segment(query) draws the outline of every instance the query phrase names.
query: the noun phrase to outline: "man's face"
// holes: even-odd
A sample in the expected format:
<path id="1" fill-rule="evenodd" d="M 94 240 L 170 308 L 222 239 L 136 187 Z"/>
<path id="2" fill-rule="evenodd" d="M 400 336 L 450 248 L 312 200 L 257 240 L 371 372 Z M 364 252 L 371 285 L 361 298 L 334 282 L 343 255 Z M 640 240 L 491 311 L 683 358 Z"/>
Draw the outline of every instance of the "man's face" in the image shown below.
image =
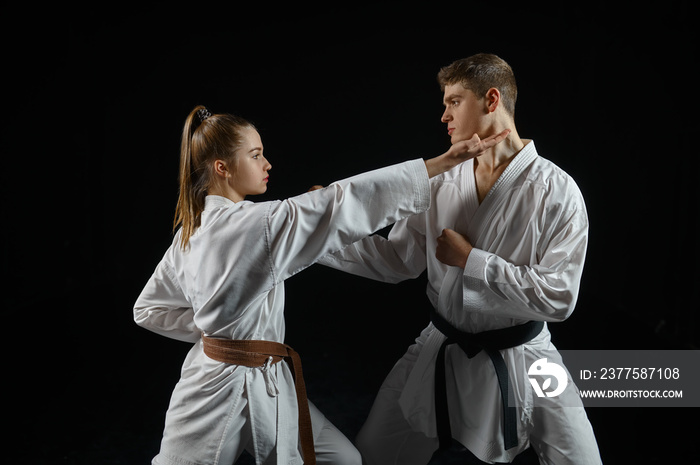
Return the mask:
<path id="1" fill-rule="evenodd" d="M 443 103 L 445 106 L 445 111 L 442 116 L 441 121 L 447 124 L 448 133 L 451 137 L 451 143 L 453 144 L 461 140 L 470 139 L 475 133 L 483 138 L 483 116 L 488 114 L 483 98 L 479 98 L 470 90 L 466 89 L 459 83 L 445 86 Z"/>

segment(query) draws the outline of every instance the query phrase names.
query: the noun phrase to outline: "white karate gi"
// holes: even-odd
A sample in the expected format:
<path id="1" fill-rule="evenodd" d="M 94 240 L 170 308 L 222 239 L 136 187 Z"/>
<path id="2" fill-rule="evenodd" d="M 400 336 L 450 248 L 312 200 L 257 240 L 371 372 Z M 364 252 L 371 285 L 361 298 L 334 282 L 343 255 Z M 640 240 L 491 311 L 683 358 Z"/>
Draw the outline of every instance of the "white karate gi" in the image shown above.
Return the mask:
<path id="1" fill-rule="evenodd" d="M 255 456 L 257 464 L 301 464 L 302 460 L 298 445 L 298 407 L 291 371 L 285 362 L 259 368 L 229 365 L 208 358 L 203 352 L 200 334 L 219 338 L 284 341 L 284 280 L 314 263 L 319 257 L 339 249 L 395 221 L 426 210 L 430 203 L 430 188 L 424 161 L 415 160 L 340 181 L 325 188 L 283 201 L 256 203 L 246 201 L 235 203 L 222 197 L 208 195 L 200 226 L 191 238 L 187 251 L 183 253 L 178 233 L 136 302 L 133 315 L 137 324 L 164 336 L 195 343 L 182 366 L 181 378 L 174 390 L 167 414 L 160 454 L 153 459 L 153 464 L 232 464 L 244 448 Z M 310 404 L 318 463 L 359 463 L 359 452 Z M 323 449 L 349 449 L 350 458 L 335 458 Z M 336 446 L 328 443 L 339 437 L 346 443 Z"/>
<path id="2" fill-rule="evenodd" d="M 428 267 L 427 294 L 432 305 L 459 330 L 473 333 L 514 326 L 531 320 L 562 321 L 569 316 L 575 307 L 587 244 L 588 222 L 584 200 L 573 179 L 552 163 L 539 157 L 531 140 L 511 162 L 480 205 L 477 196 L 473 159 L 431 180 L 432 209 L 397 223 L 387 239 L 374 235 L 320 261 L 324 265 L 390 283 L 416 277 Z M 447 384 L 452 435 L 484 462 L 509 462 L 532 443 L 543 464 L 600 464 L 596 441 L 575 385 L 557 398 L 538 400 L 528 379 L 527 368 L 541 357 L 561 364 L 561 357 L 551 342 L 546 324 L 541 333 L 527 344 L 500 351 L 508 367 L 518 409 L 518 446 L 504 451 L 502 401 L 493 364 L 484 351 L 470 360 L 456 344 L 446 350 Z M 437 447 L 434 401 L 434 372 L 436 356 L 445 336 L 429 324 L 391 371 L 378 394 L 369 417 L 358 438 L 358 448 L 369 465 L 424 465 Z M 464 270 L 441 263 L 435 256 L 437 239 L 446 227 L 468 236 L 473 246 Z"/>

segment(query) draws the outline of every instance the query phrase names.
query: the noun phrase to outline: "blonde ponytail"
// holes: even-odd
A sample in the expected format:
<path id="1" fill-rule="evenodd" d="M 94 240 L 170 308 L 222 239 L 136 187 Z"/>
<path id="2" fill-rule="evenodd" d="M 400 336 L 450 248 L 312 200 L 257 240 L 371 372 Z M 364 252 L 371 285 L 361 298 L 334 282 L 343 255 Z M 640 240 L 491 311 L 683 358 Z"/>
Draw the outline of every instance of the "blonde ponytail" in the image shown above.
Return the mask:
<path id="1" fill-rule="evenodd" d="M 241 118 L 227 114 L 212 115 L 205 107 L 200 105 L 194 108 L 187 117 L 182 134 L 179 179 L 179 194 L 173 227 L 175 231 L 180 224 L 182 228 L 180 243 L 183 250 L 187 248 L 190 239 L 201 223 L 201 214 L 204 209 L 205 199 L 211 181 L 213 162 L 220 159 L 232 164 L 235 159 L 235 153 L 241 141 L 241 129 L 254 127 L 251 123 Z"/>

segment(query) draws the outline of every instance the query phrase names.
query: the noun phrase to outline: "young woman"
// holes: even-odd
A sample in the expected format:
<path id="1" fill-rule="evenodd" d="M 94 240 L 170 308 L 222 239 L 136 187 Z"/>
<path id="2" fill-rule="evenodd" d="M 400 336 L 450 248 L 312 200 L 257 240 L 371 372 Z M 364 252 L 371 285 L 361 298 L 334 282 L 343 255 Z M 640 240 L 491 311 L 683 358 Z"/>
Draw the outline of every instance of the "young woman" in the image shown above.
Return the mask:
<path id="1" fill-rule="evenodd" d="M 448 170 L 504 140 L 507 132 L 481 140 L 475 135 L 472 139 L 454 144 L 446 153 L 426 161 L 414 160 L 337 182 L 327 187 L 286 200 L 256 203 L 245 200 L 247 196 L 266 192 L 271 166 L 264 156 L 260 135 L 251 123 L 230 114 L 212 114 L 200 105 L 189 114 L 183 130 L 180 166 L 180 193 L 176 212 L 174 240 L 136 302 L 134 312 L 136 324 L 165 336 L 194 343 L 183 364 L 180 381 L 175 387 L 167 414 L 160 452 L 153 460 L 152 464 L 232 464 L 246 448 L 255 458 L 257 464 L 286 464 L 308 463 L 361 464 L 358 450 L 306 399 L 298 354 L 284 344 L 284 280 L 307 267 L 326 254 L 338 250 L 387 225 L 427 209 L 431 200 L 428 178 Z"/>

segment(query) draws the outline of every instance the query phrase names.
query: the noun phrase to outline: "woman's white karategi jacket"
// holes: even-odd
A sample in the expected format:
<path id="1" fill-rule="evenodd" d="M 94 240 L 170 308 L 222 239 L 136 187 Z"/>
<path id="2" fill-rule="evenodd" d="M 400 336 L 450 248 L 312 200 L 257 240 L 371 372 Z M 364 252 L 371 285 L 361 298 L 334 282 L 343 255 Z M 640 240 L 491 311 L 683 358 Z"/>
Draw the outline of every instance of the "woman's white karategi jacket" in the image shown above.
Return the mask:
<path id="1" fill-rule="evenodd" d="M 261 340 L 284 342 L 284 280 L 316 262 L 320 257 L 344 247 L 396 221 L 428 209 L 430 202 L 430 187 L 424 161 L 414 160 L 340 181 L 325 188 L 285 200 L 256 203 L 245 201 L 235 203 L 222 197 L 208 195 L 201 222 L 185 251 L 181 248 L 179 231 L 135 303 L 134 317 L 137 324 L 162 335 L 194 344 L 183 365 L 180 380 L 174 389 L 167 415 L 161 451 L 153 463 L 204 464 L 233 463 L 230 450 L 236 450 L 246 431 L 252 431 L 252 442 L 257 463 L 276 458 L 266 463 L 293 464 L 302 463 L 298 446 L 297 403 L 291 371 L 285 362 L 258 369 L 229 365 L 209 359 L 202 351 L 201 334 L 219 338 Z"/>
<path id="2" fill-rule="evenodd" d="M 554 164 L 538 156 L 534 143 L 530 140 L 512 161 L 480 204 L 477 195 L 473 159 L 431 180 L 432 204 L 430 210 L 397 223 L 387 239 L 374 235 L 320 261 L 324 265 L 381 281 L 394 282 L 416 277 L 427 268 L 428 281 L 427 296 L 438 312 L 461 331 L 474 333 L 519 325 L 531 320 L 562 321 L 570 315 L 576 303 L 588 240 L 588 220 L 584 200 L 574 180 Z M 501 351 L 508 367 L 518 409 L 518 447 L 505 451 L 503 442 L 502 401 L 492 362 L 484 351 L 471 359 L 456 345 L 449 346 L 446 353 L 448 398 L 452 435 L 484 461 L 509 462 L 528 445 L 533 426 L 533 408 L 537 401 L 528 378 L 528 367 L 536 360 L 547 357 L 549 361 L 561 363 L 561 356 L 550 341 L 546 322 L 543 331 L 529 343 Z M 394 387 L 403 386 L 398 402 L 412 429 L 437 437 L 434 404 L 434 370 L 437 353 L 446 337 L 430 324 L 388 376 L 385 385 Z M 473 247 L 464 270 L 443 264 L 435 258 L 437 240 L 445 227 L 467 236 Z M 554 415 L 582 418 L 560 428 L 574 428 L 566 433 L 576 435 L 578 428 L 591 438 L 589 421 L 576 407 L 560 409 Z M 548 398 L 553 409 L 564 405 L 582 407 L 577 388 L 570 382 L 571 388 L 558 398 Z M 390 447 L 389 442 L 378 438 L 377 447 Z M 598 454 L 594 438 L 591 447 L 593 454 Z"/>

